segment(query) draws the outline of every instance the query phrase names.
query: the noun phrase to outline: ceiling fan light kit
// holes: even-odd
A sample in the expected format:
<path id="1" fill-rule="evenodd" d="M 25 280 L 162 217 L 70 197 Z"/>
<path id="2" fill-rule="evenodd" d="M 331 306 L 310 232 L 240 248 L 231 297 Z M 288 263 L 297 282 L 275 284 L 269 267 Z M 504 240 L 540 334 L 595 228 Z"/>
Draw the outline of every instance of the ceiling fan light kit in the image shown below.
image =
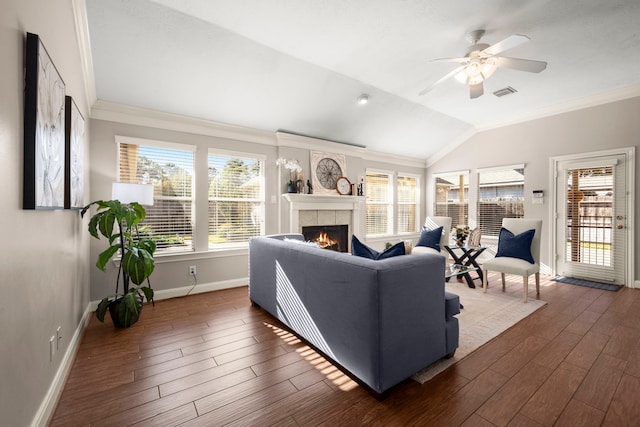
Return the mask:
<path id="1" fill-rule="evenodd" d="M 484 94 L 483 82 L 496 72 L 496 68 L 508 68 L 520 71 L 538 73 L 546 69 L 547 62 L 515 58 L 511 58 L 496 56 L 500 53 L 513 48 L 530 40 L 526 35 L 512 35 L 493 45 L 478 42 L 485 32 L 484 30 L 476 30 L 467 34 L 466 38 L 471 44 L 466 55 L 460 58 L 451 58 L 437 59 L 431 62 L 457 62 L 461 65 L 437 81 L 431 86 L 421 91 L 418 95 L 422 96 L 451 77 L 464 84 L 468 84 L 470 89 L 470 98 L 474 99 Z"/>

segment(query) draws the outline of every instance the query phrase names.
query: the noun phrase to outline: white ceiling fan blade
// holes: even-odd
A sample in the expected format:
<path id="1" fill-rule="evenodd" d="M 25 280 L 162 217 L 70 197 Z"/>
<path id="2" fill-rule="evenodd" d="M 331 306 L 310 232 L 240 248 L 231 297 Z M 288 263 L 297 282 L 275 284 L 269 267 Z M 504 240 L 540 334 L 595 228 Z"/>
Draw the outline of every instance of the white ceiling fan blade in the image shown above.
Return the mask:
<path id="1" fill-rule="evenodd" d="M 464 63 L 469 61 L 469 58 L 467 57 L 462 57 L 460 58 L 441 58 L 432 60 L 429 62 L 453 62 Z"/>
<path id="2" fill-rule="evenodd" d="M 419 92 L 418 96 L 422 96 L 424 95 L 430 91 L 438 85 L 448 79 L 452 77 L 461 71 L 465 69 L 465 65 L 458 67 L 453 70 L 441 78 L 432 85 L 430 87 L 426 88 Z"/>
<path id="3" fill-rule="evenodd" d="M 470 89 L 470 98 L 472 99 L 480 97 L 483 93 L 483 84 L 481 81 L 480 83 L 473 85 L 469 85 Z"/>
<path id="4" fill-rule="evenodd" d="M 505 39 L 483 50 L 481 53 L 484 56 L 492 56 L 513 48 L 522 44 L 530 40 L 529 37 L 522 35 L 511 35 Z"/>
<path id="5" fill-rule="evenodd" d="M 522 59 L 517 58 L 499 57 L 495 57 L 494 59 L 496 62 L 496 66 L 506 68 L 527 72 L 538 73 L 544 70 L 547 66 L 547 62 L 541 61 Z"/>

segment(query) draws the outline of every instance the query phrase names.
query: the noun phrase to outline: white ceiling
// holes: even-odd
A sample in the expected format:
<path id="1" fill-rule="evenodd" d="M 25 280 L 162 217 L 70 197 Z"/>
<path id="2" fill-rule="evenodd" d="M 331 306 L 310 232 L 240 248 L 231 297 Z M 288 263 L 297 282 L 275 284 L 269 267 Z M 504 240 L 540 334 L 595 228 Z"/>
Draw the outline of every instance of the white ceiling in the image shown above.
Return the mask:
<path id="1" fill-rule="evenodd" d="M 466 138 L 475 131 L 542 115 L 607 97 L 606 93 L 637 95 L 640 81 L 640 0 L 545 0 L 529 1 L 495 0 L 475 1 L 373 0 L 86 0 L 97 97 L 104 100 L 270 131 L 283 130 L 319 138 L 365 146 L 375 151 L 428 159 Z M 468 44 L 464 35 L 473 29 L 486 29 L 482 42 L 493 44 L 513 34 L 526 34 L 532 41 L 505 52 L 505 56 L 548 61 L 548 68 L 539 74 L 500 69 L 485 82 L 485 95 L 471 101 L 467 87 L 451 78 L 421 98 L 418 93 L 457 66 L 453 63 L 433 63 L 430 59 L 464 56 Z M 510 85 L 517 93 L 499 99 L 491 93 Z M 370 103 L 362 107 L 354 102 L 361 93 L 370 94 Z"/>

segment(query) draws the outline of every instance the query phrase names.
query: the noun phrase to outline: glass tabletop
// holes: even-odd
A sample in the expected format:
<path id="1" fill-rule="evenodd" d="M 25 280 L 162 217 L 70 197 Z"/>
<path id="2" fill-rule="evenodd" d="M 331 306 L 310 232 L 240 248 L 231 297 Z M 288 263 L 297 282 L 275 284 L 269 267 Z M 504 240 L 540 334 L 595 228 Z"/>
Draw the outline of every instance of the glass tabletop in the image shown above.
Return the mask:
<path id="1" fill-rule="evenodd" d="M 446 274 L 445 273 L 445 278 L 449 278 L 457 276 L 463 275 L 470 272 L 479 270 L 480 269 L 472 266 L 467 266 L 459 264 L 451 264 L 449 268 L 450 273 Z"/>

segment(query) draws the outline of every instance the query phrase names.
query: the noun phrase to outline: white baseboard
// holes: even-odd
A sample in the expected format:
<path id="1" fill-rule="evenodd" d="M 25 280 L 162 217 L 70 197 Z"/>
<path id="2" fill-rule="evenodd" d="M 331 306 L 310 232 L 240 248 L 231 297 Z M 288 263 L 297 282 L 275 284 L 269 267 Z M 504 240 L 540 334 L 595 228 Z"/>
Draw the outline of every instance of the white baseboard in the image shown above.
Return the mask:
<path id="1" fill-rule="evenodd" d="M 248 284 L 248 277 L 244 278 L 223 281 L 198 284 L 194 287 L 193 285 L 163 290 L 154 291 L 154 300 L 159 300 L 183 296 L 213 291 L 244 286 Z"/>
<path id="2" fill-rule="evenodd" d="M 244 278 L 234 279 L 230 280 L 214 282 L 198 284 L 195 287 L 192 285 L 181 287 L 154 291 L 154 300 L 159 300 L 185 296 L 188 294 L 194 294 L 238 287 L 245 286 L 249 283 L 248 277 Z M 97 300 L 90 302 L 91 311 L 95 311 L 100 301 Z"/>
<path id="3" fill-rule="evenodd" d="M 68 374 L 71 368 L 83 333 L 87 326 L 91 313 L 96 309 L 92 307 L 92 302 L 89 302 L 67 348 L 67 349 L 54 378 L 37 412 L 32 421 L 31 426 L 35 427 L 46 426 L 54 410 L 64 386 Z"/>
<path id="4" fill-rule="evenodd" d="M 639 289 L 640 287 L 640 280 L 635 280 L 633 286 L 633 288 Z"/>

